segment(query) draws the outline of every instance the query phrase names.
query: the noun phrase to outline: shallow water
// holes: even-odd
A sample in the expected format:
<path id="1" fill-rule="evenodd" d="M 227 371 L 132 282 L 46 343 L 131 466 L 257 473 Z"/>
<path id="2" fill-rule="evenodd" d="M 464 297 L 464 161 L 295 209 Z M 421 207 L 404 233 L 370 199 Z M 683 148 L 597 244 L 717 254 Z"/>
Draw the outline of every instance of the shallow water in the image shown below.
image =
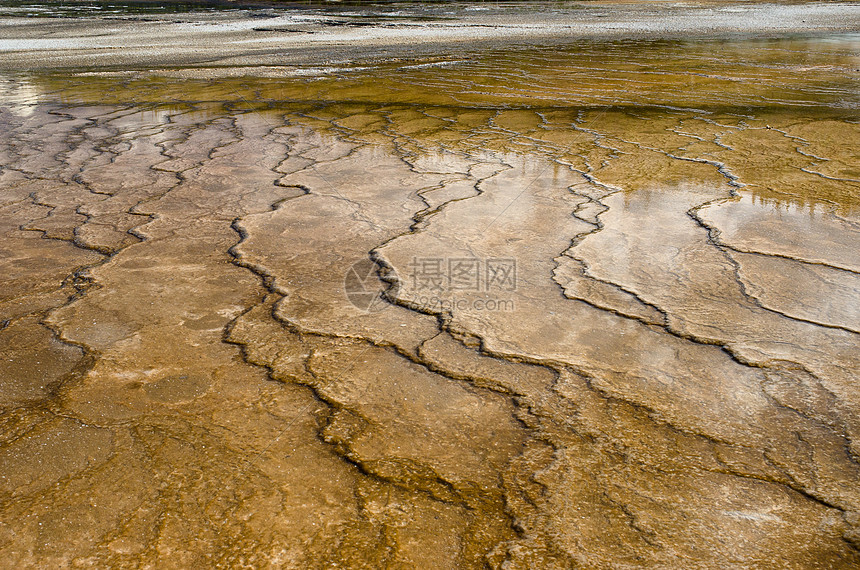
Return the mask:
<path id="1" fill-rule="evenodd" d="M 0 294 L 2 413 L 0 552 L 15 565 L 516 568 L 622 567 L 705 568 L 845 568 L 860 565 L 860 476 L 858 472 L 860 329 L 859 37 L 840 36 L 745 40 L 578 42 L 562 47 L 475 51 L 425 61 L 344 66 L 8 75 L 2 81 L 2 264 L 5 286 Z"/>

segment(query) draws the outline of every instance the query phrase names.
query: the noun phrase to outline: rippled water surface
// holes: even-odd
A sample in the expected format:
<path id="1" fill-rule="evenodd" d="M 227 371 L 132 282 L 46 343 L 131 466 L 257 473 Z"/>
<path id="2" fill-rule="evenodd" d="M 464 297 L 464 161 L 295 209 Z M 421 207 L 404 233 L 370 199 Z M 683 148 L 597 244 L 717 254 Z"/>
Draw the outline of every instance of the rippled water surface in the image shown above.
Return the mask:
<path id="1" fill-rule="evenodd" d="M 860 391 L 860 36 L 842 35 L 773 39 L 612 41 L 465 53 L 433 59 L 349 66 L 174 69 L 145 72 L 6 73 L 0 84 L 0 268 L 0 382 L 0 557 L 16 566 L 527 568 L 848 568 L 860 565 Z"/>

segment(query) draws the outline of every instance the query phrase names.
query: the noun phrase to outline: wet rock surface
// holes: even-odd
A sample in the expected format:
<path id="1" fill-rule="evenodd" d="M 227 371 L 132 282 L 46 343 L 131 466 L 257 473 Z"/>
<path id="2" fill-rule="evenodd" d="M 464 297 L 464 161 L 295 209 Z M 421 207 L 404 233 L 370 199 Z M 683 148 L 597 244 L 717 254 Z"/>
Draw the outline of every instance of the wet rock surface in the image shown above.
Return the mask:
<path id="1" fill-rule="evenodd" d="M 187 80 L 180 72 L 7 76 L 0 98 L 2 213 L 0 324 L 0 557 L 17 566 L 572 568 L 848 568 L 860 566 L 860 394 L 857 387 L 860 364 L 860 243 L 856 37 L 686 42 L 583 42 L 565 48 L 499 50 L 441 66 L 390 63 L 338 75 L 225 78 Z"/>

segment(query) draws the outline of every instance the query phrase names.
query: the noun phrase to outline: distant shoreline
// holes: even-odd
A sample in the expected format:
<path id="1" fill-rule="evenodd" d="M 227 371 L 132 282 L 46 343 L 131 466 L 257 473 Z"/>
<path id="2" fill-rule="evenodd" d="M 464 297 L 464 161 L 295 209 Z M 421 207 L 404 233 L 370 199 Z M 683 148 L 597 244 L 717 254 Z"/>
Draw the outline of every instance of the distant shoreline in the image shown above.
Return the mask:
<path id="1" fill-rule="evenodd" d="M 103 70 L 319 65 L 338 65 L 358 62 L 456 55 L 464 50 L 524 45 L 550 45 L 581 40 L 676 39 L 784 36 L 794 34 L 860 33 L 860 3 L 792 3 L 698 2 L 694 3 L 597 1 L 560 3 L 517 3 L 335 4 L 325 7 L 297 3 L 247 2 L 232 3 L 221 0 L 216 5 L 226 9 L 144 13 L 113 7 L 109 13 L 87 12 L 81 17 L 51 17 L 50 6 L 38 18 L 17 16 L 11 3 L 0 4 L 5 10 L 0 18 L 0 71 Z M 208 6 L 215 3 L 196 0 L 172 4 Z M 122 4 L 151 5 L 147 0 L 125 0 Z"/>

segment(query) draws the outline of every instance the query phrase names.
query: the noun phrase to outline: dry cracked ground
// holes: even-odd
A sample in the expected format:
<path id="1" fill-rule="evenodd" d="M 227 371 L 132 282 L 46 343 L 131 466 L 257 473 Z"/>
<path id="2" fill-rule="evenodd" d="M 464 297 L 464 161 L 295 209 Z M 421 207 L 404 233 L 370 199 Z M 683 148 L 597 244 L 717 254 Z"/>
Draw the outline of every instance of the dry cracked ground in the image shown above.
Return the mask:
<path id="1" fill-rule="evenodd" d="M 6 75 L 0 91 L 0 265 L 3 277 L 0 293 L 0 557 L 5 567 L 253 568 L 856 568 L 860 563 L 860 145 L 857 37 L 770 40 L 597 42 L 472 54 L 464 58 L 299 74 L 196 78 L 180 71 Z"/>

